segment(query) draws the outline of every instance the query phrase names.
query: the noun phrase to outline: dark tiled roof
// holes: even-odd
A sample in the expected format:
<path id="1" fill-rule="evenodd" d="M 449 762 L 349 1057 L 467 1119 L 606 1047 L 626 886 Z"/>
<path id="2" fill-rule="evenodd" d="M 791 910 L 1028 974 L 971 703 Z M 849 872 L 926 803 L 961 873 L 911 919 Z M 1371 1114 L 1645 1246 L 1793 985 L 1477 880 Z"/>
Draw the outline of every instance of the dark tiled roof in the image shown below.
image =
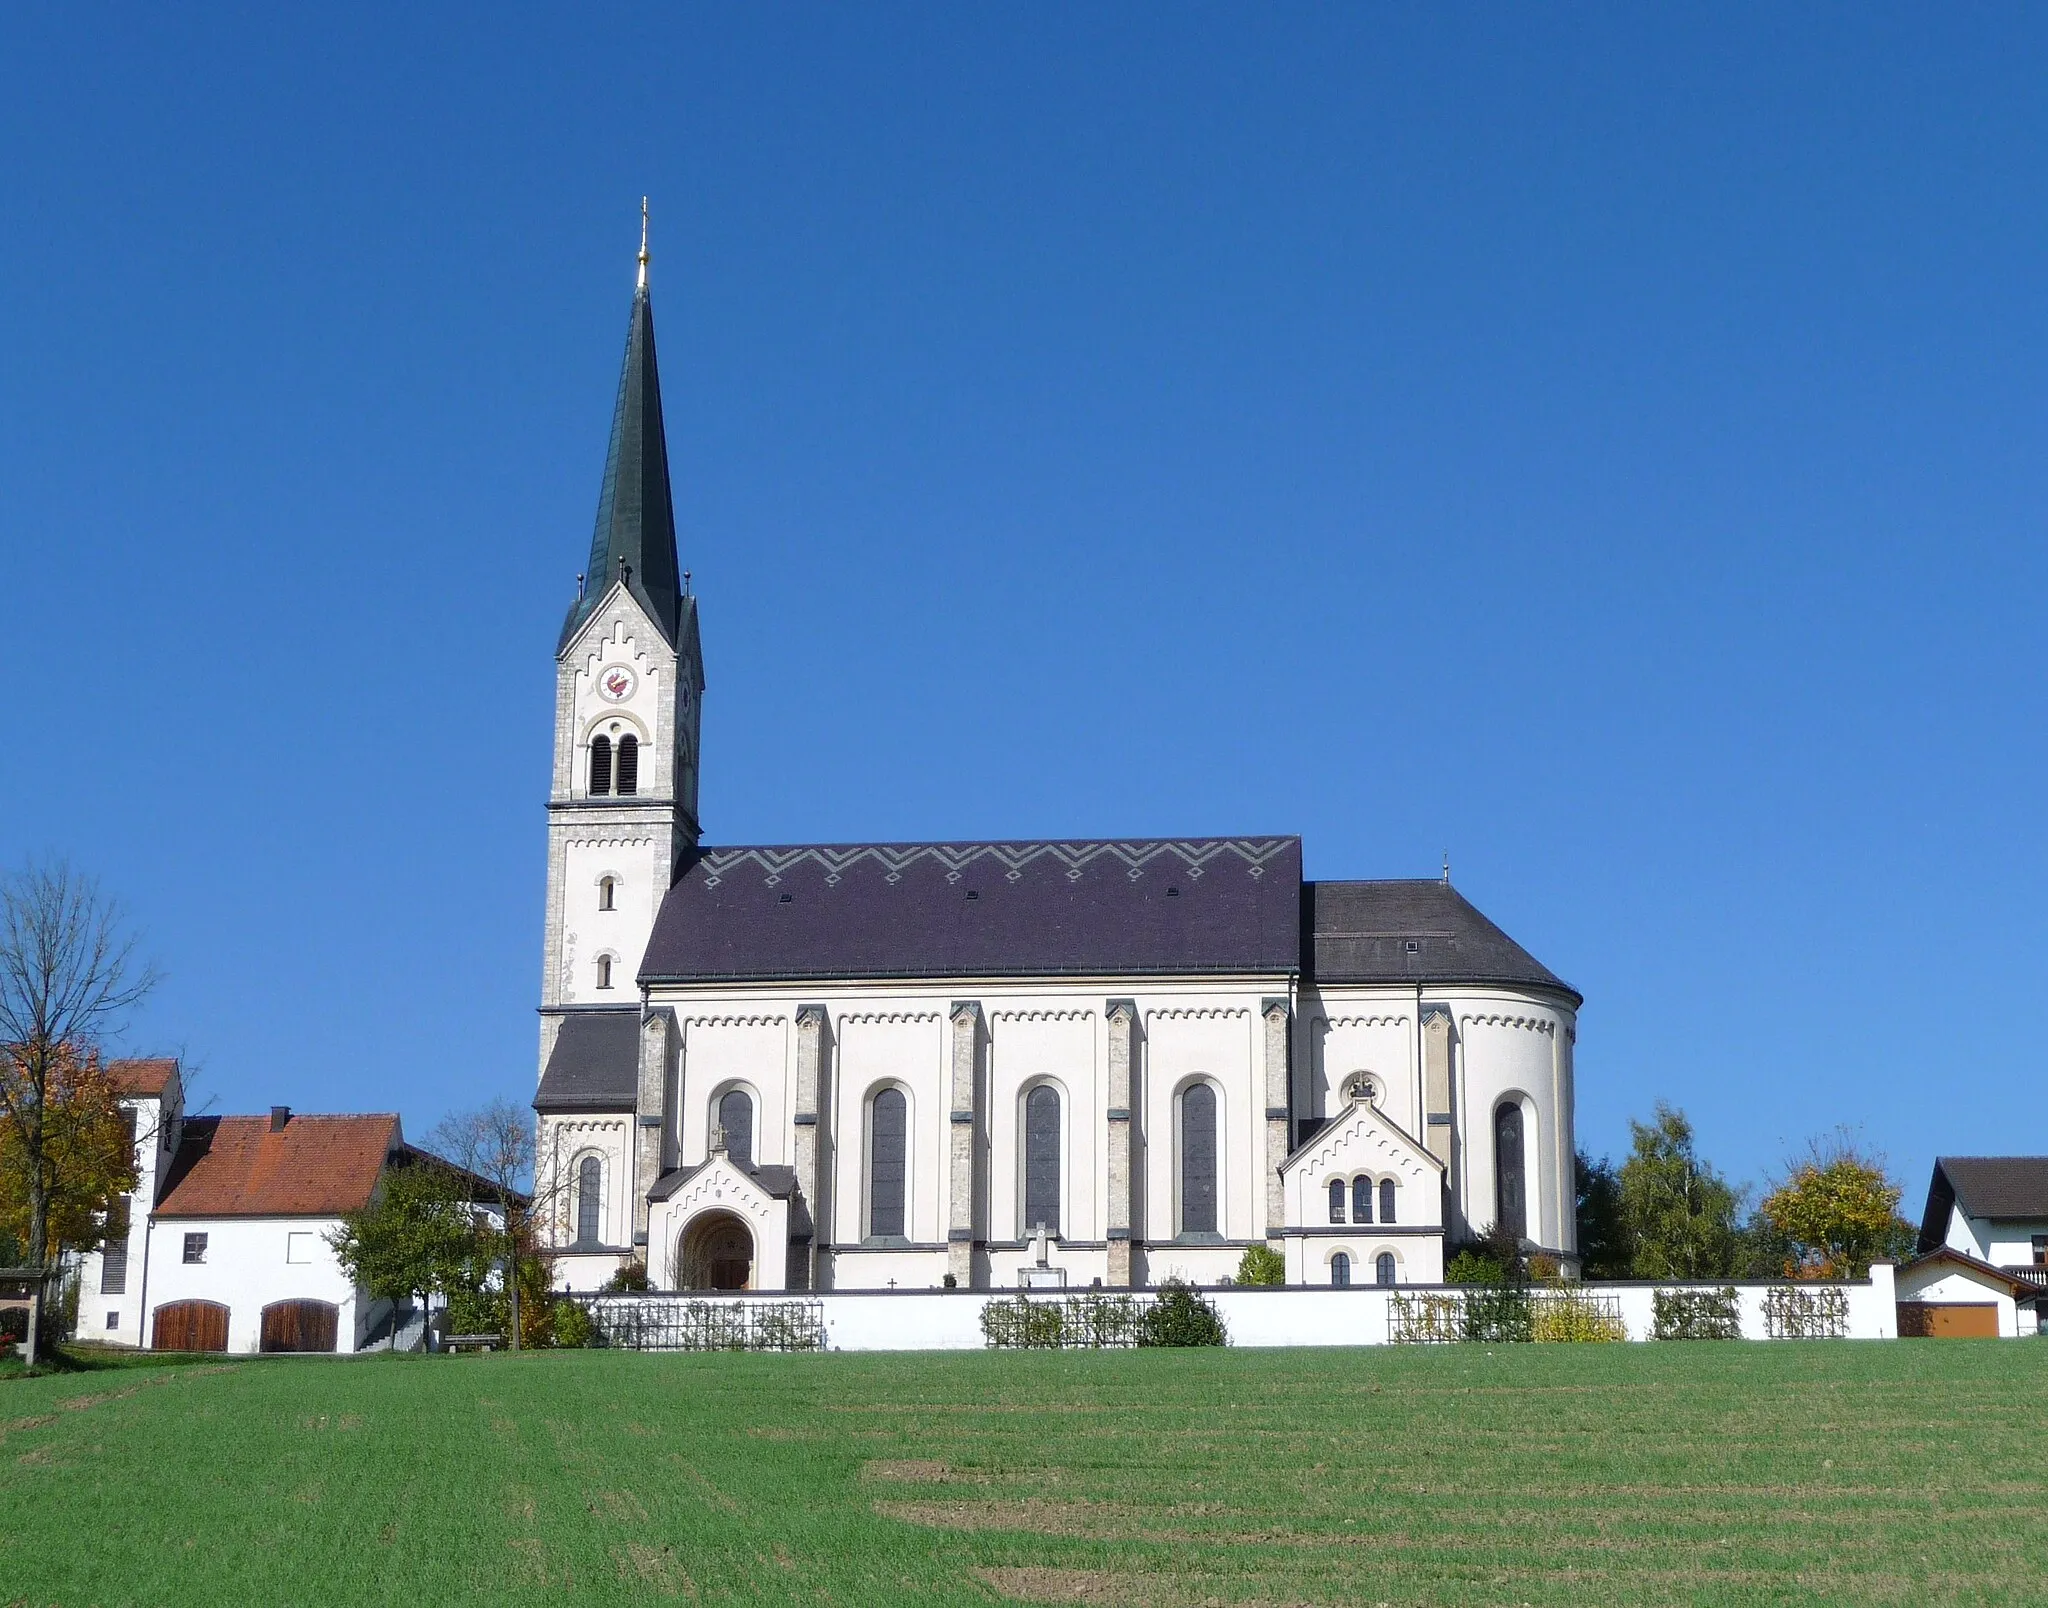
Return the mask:
<path id="1" fill-rule="evenodd" d="M 1951 1206 L 1959 1203 L 1967 1216 L 1990 1219 L 2048 1219 L 2048 1157 L 1943 1157 L 1936 1160 L 1921 1228 L 1919 1249 L 1930 1250 L 1945 1239 Z"/>
<path id="2" fill-rule="evenodd" d="M 399 1118 L 390 1114 L 368 1115 L 292 1115 L 280 1130 L 268 1116 L 195 1118 L 186 1120 L 155 1211 L 159 1217 L 186 1217 L 338 1215 L 367 1205 L 399 1137 Z"/>
<path id="3" fill-rule="evenodd" d="M 637 1008 L 576 1011 L 564 1017 L 532 1105 L 540 1111 L 631 1111 L 636 1105 L 638 1085 L 639 1015 Z"/>
<path id="4" fill-rule="evenodd" d="M 1300 839 L 1264 838 L 745 847 L 703 850 L 665 896 L 641 969 L 641 981 L 1183 974 L 1292 974 L 1299 964 Z"/>
<path id="5" fill-rule="evenodd" d="M 105 1070 L 108 1080 L 118 1095 L 138 1098 L 161 1098 L 171 1083 L 179 1074 L 179 1061 L 175 1058 L 116 1059 L 107 1063 Z"/>
<path id="6" fill-rule="evenodd" d="M 1555 990 L 1582 1004 L 1580 995 L 1502 931 L 1447 882 L 1431 879 L 1309 883 L 1302 892 L 1304 970 L 1316 981 L 1326 983 L 1462 983 L 1499 984 Z"/>

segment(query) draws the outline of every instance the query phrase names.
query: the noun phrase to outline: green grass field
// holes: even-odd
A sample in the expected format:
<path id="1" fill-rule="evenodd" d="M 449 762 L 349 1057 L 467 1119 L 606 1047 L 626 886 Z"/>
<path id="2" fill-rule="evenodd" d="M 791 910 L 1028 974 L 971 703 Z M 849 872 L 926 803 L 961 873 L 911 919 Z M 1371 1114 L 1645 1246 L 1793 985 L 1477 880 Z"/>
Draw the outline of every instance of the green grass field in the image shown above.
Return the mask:
<path id="1" fill-rule="evenodd" d="M 1528 1604 L 2037 1602 L 2048 1562 L 2048 1342 L 1922 1342 L 1024 1354 L 657 1357 L 598 1352 L 469 1358 L 247 1361 L 0 1382 L 0 1603 L 42 1605 L 707 1603 Z"/>

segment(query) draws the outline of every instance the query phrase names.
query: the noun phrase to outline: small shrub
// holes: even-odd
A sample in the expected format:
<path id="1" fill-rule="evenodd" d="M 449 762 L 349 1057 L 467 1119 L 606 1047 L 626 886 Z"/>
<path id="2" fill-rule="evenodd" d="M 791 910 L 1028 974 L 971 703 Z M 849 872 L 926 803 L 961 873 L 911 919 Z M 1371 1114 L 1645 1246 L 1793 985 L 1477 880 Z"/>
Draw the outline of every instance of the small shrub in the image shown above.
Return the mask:
<path id="1" fill-rule="evenodd" d="M 615 1271 L 601 1288 L 607 1293 L 643 1292 L 650 1289 L 650 1281 L 644 1264 L 636 1261 L 629 1263 Z"/>
<path id="2" fill-rule="evenodd" d="M 1065 1342 L 1065 1326 L 1060 1304 L 1052 1301 L 1034 1301 L 1021 1294 L 1005 1300 L 989 1300 L 982 1309 L 980 1321 L 986 1344 L 994 1349 L 1060 1349 Z"/>
<path id="3" fill-rule="evenodd" d="M 1160 1289 L 1156 1302 L 1145 1312 L 1139 1342 L 1140 1346 L 1173 1346 L 1177 1347 L 1222 1346 L 1227 1344 L 1227 1332 L 1219 1311 L 1192 1286 L 1177 1279 L 1169 1279 Z"/>
<path id="4" fill-rule="evenodd" d="M 1530 1331 L 1534 1341 L 1552 1343 L 1602 1343 L 1625 1342 L 1628 1338 L 1626 1324 L 1607 1301 L 1597 1296 L 1569 1289 L 1543 1293 L 1534 1303 Z"/>
<path id="5" fill-rule="evenodd" d="M 1562 1265 L 1558 1258 L 1547 1253 L 1536 1253 L 1528 1258 L 1527 1265 L 1529 1278 L 1536 1284 L 1556 1284 L 1562 1281 L 1563 1275 Z"/>
<path id="6" fill-rule="evenodd" d="M 1499 1288 L 1475 1287 L 1466 1292 L 1463 1317 L 1463 1337 L 1469 1341 L 1492 1343 L 1519 1343 L 1533 1339 L 1532 1303 L 1527 1290 L 1504 1286 Z"/>
<path id="7" fill-rule="evenodd" d="M 1729 1340 L 1741 1338 L 1741 1329 L 1738 1292 L 1730 1286 L 1715 1290 L 1659 1290 L 1653 1293 L 1653 1338 L 1659 1340 Z"/>
<path id="8" fill-rule="evenodd" d="M 585 1348 L 595 1344 L 597 1332 L 586 1309 L 577 1302 L 565 1299 L 556 1301 L 553 1306 L 553 1333 L 555 1345 L 566 1348 Z"/>
<path id="9" fill-rule="evenodd" d="M 1281 1286 L 1285 1284 L 1286 1272 L 1284 1255 L 1272 1247 L 1263 1243 L 1247 1246 L 1237 1268 L 1236 1283 L 1246 1286 Z"/>
<path id="10" fill-rule="evenodd" d="M 1455 1254 L 1445 1268 L 1444 1280 L 1447 1284 L 1488 1287 L 1499 1287 L 1505 1283 L 1505 1274 L 1499 1263 L 1470 1248 L 1463 1248 Z"/>

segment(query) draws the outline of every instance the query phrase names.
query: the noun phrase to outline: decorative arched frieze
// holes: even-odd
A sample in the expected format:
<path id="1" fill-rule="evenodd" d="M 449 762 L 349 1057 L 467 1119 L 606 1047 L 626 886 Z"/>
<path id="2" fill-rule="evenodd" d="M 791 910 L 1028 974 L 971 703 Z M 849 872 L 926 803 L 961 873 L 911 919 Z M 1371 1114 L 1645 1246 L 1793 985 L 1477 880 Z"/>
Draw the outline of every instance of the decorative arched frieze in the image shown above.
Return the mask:
<path id="1" fill-rule="evenodd" d="M 1518 1028 L 1540 1033 L 1555 1033 L 1557 1024 L 1554 1018 L 1487 1013 L 1461 1015 L 1459 1019 L 1461 1028 L 1468 1025 L 1485 1025 Z"/>
<path id="2" fill-rule="evenodd" d="M 1093 1020 L 1095 1013 L 1090 1009 L 1031 1009 L 997 1010 L 991 1012 L 991 1021 L 1028 1021 L 1033 1022 L 1088 1021 Z"/>
<path id="3" fill-rule="evenodd" d="M 1169 1008 L 1148 1008 L 1145 1013 L 1148 1020 L 1202 1020 L 1247 1019 L 1252 1014 L 1248 1008 L 1238 1007 L 1173 1007 Z"/>
<path id="4" fill-rule="evenodd" d="M 1345 1027 L 1406 1027 L 1411 1019 L 1405 1014 L 1386 1015 L 1318 1016 L 1313 1021 L 1328 1028 Z"/>
<path id="5" fill-rule="evenodd" d="M 942 1013 L 935 1011 L 907 1011 L 903 1012 L 875 1012 L 843 1014 L 837 1020 L 842 1027 L 857 1024 L 935 1023 L 942 1019 Z"/>

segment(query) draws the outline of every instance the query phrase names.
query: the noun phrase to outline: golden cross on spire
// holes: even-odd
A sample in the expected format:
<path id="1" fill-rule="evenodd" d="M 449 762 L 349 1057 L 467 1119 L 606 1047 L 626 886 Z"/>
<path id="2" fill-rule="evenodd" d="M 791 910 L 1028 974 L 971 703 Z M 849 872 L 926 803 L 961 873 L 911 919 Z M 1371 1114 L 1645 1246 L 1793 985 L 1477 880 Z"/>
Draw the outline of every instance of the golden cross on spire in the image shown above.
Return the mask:
<path id="1" fill-rule="evenodd" d="M 648 266 L 651 260 L 648 244 L 648 198 L 643 196 L 641 212 L 642 229 L 640 247 L 638 255 L 638 288 L 643 290 L 647 287 L 648 275 Z"/>

